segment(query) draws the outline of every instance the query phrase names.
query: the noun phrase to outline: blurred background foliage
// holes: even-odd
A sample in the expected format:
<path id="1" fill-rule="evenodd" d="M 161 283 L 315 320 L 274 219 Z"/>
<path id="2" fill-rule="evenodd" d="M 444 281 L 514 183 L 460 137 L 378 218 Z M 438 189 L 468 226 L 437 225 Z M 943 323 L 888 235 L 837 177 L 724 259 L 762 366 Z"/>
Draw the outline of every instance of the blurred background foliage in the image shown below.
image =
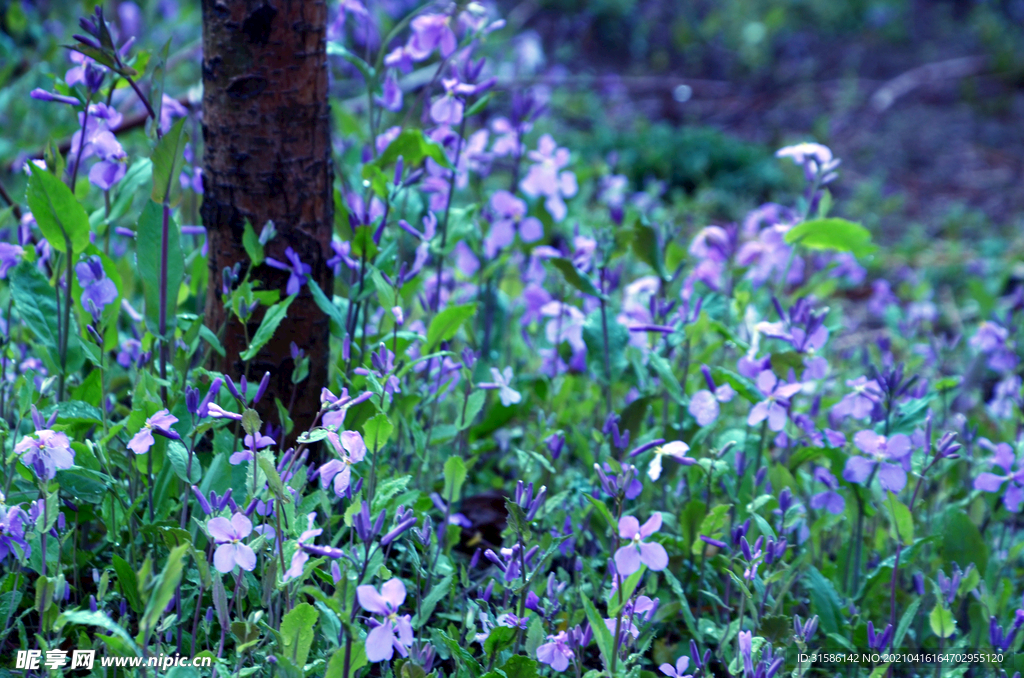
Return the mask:
<path id="1" fill-rule="evenodd" d="M 501 64 L 499 98 L 520 87 L 531 86 L 548 98 L 548 108 L 534 132 L 551 132 L 572 151 L 581 176 L 596 181 L 610 172 L 626 175 L 632 192 L 663 199 L 660 217 L 677 219 L 681 228 L 736 220 L 762 201 L 790 201 L 801 184 L 799 172 L 772 159 L 774 148 L 807 139 L 829 145 L 843 161 L 844 180 L 837 185 L 851 217 L 862 220 L 889 249 L 877 257 L 876 265 L 914 264 L 951 241 L 958 243 L 961 264 L 990 256 L 1011 257 L 1024 250 L 1024 135 L 1019 134 L 1024 108 L 1024 0 L 702 0 L 498 0 L 492 10 L 509 21 L 504 31 L 516 58 L 491 60 Z M 97 3 L 61 0 L 0 0 L 0 160 L 7 171 L 51 139 L 67 139 L 76 123 L 62 107 L 37 105 L 27 94 L 35 87 L 47 88 L 70 64 L 61 45 L 70 42 L 76 19 Z M 167 91 L 184 100 L 199 101 L 201 28 L 198 0 L 141 0 L 103 4 L 124 31 L 137 33 L 141 46 L 154 54 L 171 41 Z M 898 77 L 919 67 L 965 57 L 979 60 L 973 72 L 920 82 L 880 112 L 871 106 L 872 95 Z M 339 58 L 334 73 L 340 155 L 357 152 L 365 140 L 349 139 L 349 111 L 362 94 L 354 72 Z M 394 21 L 420 4 L 406 0 L 381 0 L 381 6 Z M 349 21 L 348 31 L 357 44 L 380 40 Z M 8 175 L 13 192 L 23 191 L 23 177 Z"/>

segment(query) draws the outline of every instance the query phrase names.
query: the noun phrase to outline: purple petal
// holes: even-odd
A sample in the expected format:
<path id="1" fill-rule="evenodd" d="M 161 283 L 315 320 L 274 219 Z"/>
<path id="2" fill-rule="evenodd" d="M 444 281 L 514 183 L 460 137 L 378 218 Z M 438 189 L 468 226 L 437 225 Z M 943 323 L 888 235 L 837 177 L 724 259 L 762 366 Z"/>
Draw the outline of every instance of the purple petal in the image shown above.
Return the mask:
<path id="1" fill-rule="evenodd" d="M 389 660 L 393 657 L 393 645 L 394 635 L 390 623 L 384 623 L 370 631 L 367 636 L 365 646 L 367 660 L 371 662 L 377 662 Z"/>
<path id="2" fill-rule="evenodd" d="M 886 490 L 896 493 L 900 492 L 906 485 L 906 472 L 900 467 L 894 464 L 882 463 L 879 466 L 878 476 L 881 487 Z"/>
<path id="3" fill-rule="evenodd" d="M 397 609 L 404 601 L 406 597 L 406 589 L 401 579 L 393 578 L 383 584 L 381 588 L 381 596 L 385 601 L 391 605 L 392 609 Z"/>
<path id="4" fill-rule="evenodd" d="M 660 571 L 665 569 L 668 564 L 668 556 L 666 550 L 658 543 L 650 542 L 652 543 L 640 543 L 640 560 L 649 567 L 652 571 Z"/>
<path id="5" fill-rule="evenodd" d="M 843 478 L 849 482 L 858 483 L 862 483 L 866 481 L 874 467 L 876 462 L 865 457 L 857 456 L 853 456 L 848 459 L 843 472 Z"/>
<path id="6" fill-rule="evenodd" d="M 691 398 L 688 408 L 689 413 L 694 417 L 699 425 L 703 427 L 712 423 L 717 419 L 720 409 L 718 401 L 715 396 L 708 390 L 701 390 L 694 394 Z"/>
<path id="7" fill-rule="evenodd" d="M 252 524 L 248 517 L 241 513 L 235 513 L 231 519 L 231 523 L 234 533 L 236 539 L 241 539 L 250 535 L 252 531 Z"/>
<path id="8" fill-rule="evenodd" d="M 229 543 L 219 545 L 214 554 L 214 564 L 216 569 L 222 573 L 229 573 L 233 570 L 236 560 L 236 544 Z"/>
<path id="9" fill-rule="evenodd" d="M 357 588 L 357 596 L 359 604 L 365 611 L 377 614 L 384 615 L 390 614 L 385 600 L 372 585 L 362 585 Z"/>
<path id="10" fill-rule="evenodd" d="M 232 545 L 235 547 L 234 560 L 241 569 L 248 571 L 254 570 L 256 565 L 256 556 L 252 549 L 247 545 L 240 543 Z"/>
<path id="11" fill-rule="evenodd" d="M 227 518 L 221 517 L 216 517 L 207 522 L 207 531 L 212 538 L 218 542 L 227 542 L 232 541 L 235 537 L 232 524 Z"/>
<path id="12" fill-rule="evenodd" d="M 1009 478 L 999 476 L 992 473 L 985 472 L 980 474 L 974 481 L 974 489 L 989 492 L 998 492 L 1004 482 Z"/>
<path id="13" fill-rule="evenodd" d="M 765 420 L 768 416 L 768 412 L 769 410 L 767 401 L 763 401 L 754 405 L 748 416 L 747 425 L 753 426 Z"/>
<path id="14" fill-rule="evenodd" d="M 641 565 L 641 558 L 640 551 L 631 543 L 623 547 L 619 548 L 616 552 L 614 557 L 617 571 L 619 575 L 628 576 L 639 570 Z"/>
<path id="15" fill-rule="evenodd" d="M 782 430 L 785 426 L 787 418 L 787 414 L 785 408 L 778 403 L 773 401 L 769 406 L 768 420 L 770 429 L 777 432 Z"/>
<path id="16" fill-rule="evenodd" d="M 639 529 L 639 532 L 642 538 L 647 538 L 659 531 L 662 525 L 662 517 L 659 512 L 655 512 Z"/>
<path id="17" fill-rule="evenodd" d="M 635 517 L 626 515 L 620 518 L 618 525 L 621 538 L 631 540 L 640 530 L 640 526 L 639 522 Z"/>
<path id="18" fill-rule="evenodd" d="M 856 447 L 866 454 L 874 455 L 878 452 L 880 444 L 884 441 L 883 437 L 871 430 L 862 430 L 855 434 L 853 440 Z"/>

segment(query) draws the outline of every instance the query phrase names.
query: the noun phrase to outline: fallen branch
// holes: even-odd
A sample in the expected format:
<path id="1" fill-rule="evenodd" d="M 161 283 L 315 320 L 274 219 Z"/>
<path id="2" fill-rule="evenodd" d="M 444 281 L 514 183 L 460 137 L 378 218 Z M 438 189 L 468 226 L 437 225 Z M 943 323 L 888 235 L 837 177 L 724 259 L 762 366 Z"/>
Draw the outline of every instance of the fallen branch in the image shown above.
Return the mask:
<path id="1" fill-rule="evenodd" d="M 968 77 L 982 73 L 988 64 L 985 56 L 972 56 L 952 59 L 924 65 L 910 70 L 888 81 L 872 95 L 870 102 L 875 111 L 880 113 L 892 106 L 898 98 L 922 86 L 944 80 Z"/>

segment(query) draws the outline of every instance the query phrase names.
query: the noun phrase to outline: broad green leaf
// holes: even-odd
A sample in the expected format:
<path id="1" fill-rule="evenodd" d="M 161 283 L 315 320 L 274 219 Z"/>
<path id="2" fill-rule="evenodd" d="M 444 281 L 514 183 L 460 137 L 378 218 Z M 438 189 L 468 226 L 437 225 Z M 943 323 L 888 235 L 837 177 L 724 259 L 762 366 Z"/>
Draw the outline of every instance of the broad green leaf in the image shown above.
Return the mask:
<path id="1" fill-rule="evenodd" d="M 590 278 L 578 270 L 570 259 L 562 257 L 554 257 L 549 260 L 563 275 L 567 283 L 581 292 L 588 295 L 599 298 L 604 297 L 598 289 Z"/>
<path id="2" fill-rule="evenodd" d="M 804 577 L 810 596 L 812 610 L 818 615 L 822 629 L 827 633 L 839 633 L 840 629 L 845 622 L 842 615 L 842 603 L 832 583 L 824 577 L 818 569 L 812 566 L 805 573 Z"/>
<path id="3" fill-rule="evenodd" d="M 243 246 L 253 265 L 258 266 L 262 264 L 265 259 L 264 246 L 259 242 L 259 238 L 255 232 L 250 222 L 246 220 L 244 225 L 243 238 Z"/>
<path id="4" fill-rule="evenodd" d="M 433 586 L 430 591 L 424 598 L 420 606 L 419 612 L 414 616 L 411 623 L 414 629 L 420 629 L 425 623 L 429 621 L 434 610 L 439 602 L 450 593 L 453 577 L 449 574 Z"/>
<path id="5" fill-rule="evenodd" d="M 167 332 L 171 331 L 175 325 L 178 293 L 184 273 L 184 258 L 181 245 L 179 228 L 172 215 L 167 216 L 166 287 L 162 286 L 164 227 L 164 207 L 156 202 L 148 201 L 140 216 L 136 239 L 136 252 L 137 272 L 143 284 L 147 325 L 152 333 L 159 336 L 161 290 L 165 290 Z"/>
<path id="6" fill-rule="evenodd" d="M 256 356 L 259 351 L 273 336 L 281 322 L 286 318 L 288 309 L 297 295 L 292 295 L 285 300 L 268 308 L 262 320 L 260 325 L 251 342 L 249 348 L 240 355 L 241 359 L 247 361 Z"/>
<path id="7" fill-rule="evenodd" d="M 933 633 L 941 638 L 948 638 L 954 634 L 956 627 L 956 622 L 951 611 L 944 606 L 940 600 L 935 606 L 929 615 L 929 624 Z"/>
<path id="8" fill-rule="evenodd" d="M 614 651 L 614 642 L 612 634 L 608 629 L 603 619 L 587 596 L 583 595 L 581 597 L 584 609 L 599 649 L 606 668 L 610 666 L 611 659 Z"/>
<path id="9" fill-rule="evenodd" d="M 431 321 L 427 333 L 427 341 L 423 350 L 424 355 L 433 352 L 440 343 L 452 339 L 465 321 L 472 317 L 476 309 L 476 303 L 471 303 L 462 305 L 450 306 L 440 311 Z"/>
<path id="10" fill-rule="evenodd" d="M 341 311 L 326 295 L 316 282 L 311 279 L 307 279 L 307 285 L 317 306 L 328 316 L 331 322 L 331 330 L 338 335 L 344 332 L 345 326 L 345 318 Z"/>
<path id="11" fill-rule="evenodd" d="M 923 598 L 918 597 L 914 599 L 904 612 L 899 622 L 895 633 L 892 647 L 897 649 L 902 647 L 902 642 L 912 622 L 915 620 Z"/>
<path id="12" fill-rule="evenodd" d="M 103 612 L 94 612 L 86 610 L 69 610 L 60 615 L 54 624 L 58 630 L 67 624 L 75 624 L 93 626 L 97 626 L 117 635 L 137 656 L 142 656 L 142 651 L 128 632 Z"/>
<path id="13" fill-rule="evenodd" d="M 367 665 L 367 658 L 365 652 L 365 642 L 355 642 L 352 647 L 349 665 L 349 671 L 350 675 L 354 675 L 360 668 Z M 345 652 L 343 648 L 342 650 L 334 652 L 328 664 L 324 678 L 344 678 L 344 666 Z"/>
<path id="14" fill-rule="evenodd" d="M 180 192 L 180 183 L 178 179 L 184 160 L 183 154 L 185 146 L 189 140 L 189 134 L 186 129 L 185 124 L 189 118 L 183 117 L 177 121 L 167 133 L 163 135 L 157 143 L 151 158 L 153 165 L 152 169 L 153 185 L 151 196 L 154 203 L 161 204 L 166 201 L 170 203 Z"/>
<path id="15" fill-rule="evenodd" d="M 486 396 L 485 390 L 474 390 L 466 399 L 464 411 L 460 413 L 460 422 L 459 429 L 464 430 L 472 425 L 476 417 L 482 409 Z"/>
<path id="16" fill-rule="evenodd" d="M 137 613 L 141 613 L 143 608 L 140 602 L 138 582 L 138 577 L 128 562 L 114 553 L 113 558 L 113 565 L 119 586 L 122 594 L 125 598 L 133 611 Z"/>
<path id="17" fill-rule="evenodd" d="M 43 350 L 41 355 L 51 372 L 59 372 L 60 365 L 57 304 L 56 291 L 34 265 L 23 259 L 9 274 L 10 288 L 15 308 L 26 326 L 30 329 Z M 72 314 L 71 320 L 72 330 L 68 336 L 67 355 L 66 354 L 68 373 L 76 372 L 82 367 L 85 357 L 77 330 L 77 325 Z"/>
<path id="18" fill-rule="evenodd" d="M 147 158 L 141 158 L 132 163 L 128 169 L 124 178 L 116 186 L 116 196 L 112 204 L 108 221 L 112 223 L 127 215 L 135 199 L 139 194 L 141 187 L 151 182 L 153 165 L 151 160 Z"/>
<path id="19" fill-rule="evenodd" d="M 621 585 L 621 597 L 618 590 L 610 593 L 607 602 L 607 610 L 609 618 L 617 616 L 622 609 L 625 602 L 628 602 L 647 567 L 642 565 L 641 568 L 628 577 Z"/>
<path id="20" fill-rule="evenodd" d="M 643 223 L 638 219 L 634 226 L 633 232 L 632 248 L 637 257 L 649 265 L 663 281 L 668 279 L 664 263 L 664 252 L 658 241 L 657 235 L 653 227 Z"/>
<path id="21" fill-rule="evenodd" d="M 189 544 L 182 544 L 170 552 L 165 566 L 161 574 L 154 583 L 153 588 L 150 592 L 145 612 L 140 622 L 140 628 L 144 638 L 148 638 L 150 634 L 157 626 L 160 621 L 165 609 L 170 602 L 180 581 L 184 565 L 184 558 L 189 548 Z"/>
<path id="22" fill-rule="evenodd" d="M 282 653 L 296 666 L 300 668 L 305 665 L 314 636 L 314 627 L 319 617 L 319 613 L 314 606 L 307 603 L 300 603 L 282 618 L 280 630 L 283 644 Z"/>
<path id="23" fill-rule="evenodd" d="M 198 484 L 202 476 L 202 466 L 197 455 L 192 455 L 190 474 L 189 471 L 189 454 L 187 449 L 180 441 L 174 440 L 170 440 L 167 445 L 166 456 L 170 462 L 175 473 L 180 479 L 185 481 L 190 484 Z"/>
<path id="24" fill-rule="evenodd" d="M 950 508 L 946 512 L 944 521 L 942 521 L 941 552 L 944 561 L 948 563 L 957 563 L 964 568 L 969 563 L 974 563 L 980 572 L 986 572 L 988 561 L 988 548 L 979 530 L 964 510 L 960 508 Z"/>
<path id="25" fill-rule="evenodd" d="M 457 456 L 450 456 L 444 465 L 444 500 L 451 503 L 459 501 L 461 489 L 467 477 L 467 469 L 462 459 Z"/>
<path id="26" fill-rule="evenodd" d="M 425 158 L 429 157 L 446 169 L 453 167 L 442 146 L 427 138 L 419 128 L 405 128 L 388 146 L 385 151 L 372 163 L 382 168 L 395 163 L 401 155 L 407 168 L 417 166 Z"/>
<path id="27" fill-rule="evenodd" d="M 370 83 L 374 82 L 376 78 L 376 70 L 369 64 L 360 57 L 346 48 L 341 42 L 333 41 L 327 42 L 327 54 L 330 56 L 340 56 L 357 68 L 363 76 L 365 82 Z"/>
<path id="28" fill-rule="evenodd" d="M 828 250 L 851 253 L 860 256 L 872 253 L 876 248 L 872 241 L 870 231 L 859 224 L 840 218 L 826 218 L 806 221 L 790 229 L 785 236 L 785 242 L 789 244 L 798 243 L 812 250 Z"/>
<path id="29" fill-rule="evenodd" d="M 28 183 L 27 200 L 33 216 L 46 239 L 55 250 L 66 254 L 69 242 L 73 252 L 80 252 L 89 244 L 90 228 L 88 214 L 69 189 L 61 180 L 46 170 L 39 167 L 33 163 L 28 163 L 32 173 Z"/>
<path id="30" fill-rule="evenodd" d="M 891 533 L 893 537 L 897 542 L 901 542 L 905 546 L 913 543 L 913 536 L 914 532 L 913 517 L 908 509 L 903 503 L 896 499 L 894 495 L 890 494 L 888 503 L 892 525 Z"/>
<path id="31" fill-rule="evenodd" d="M 366 421 L 363 426 L 364 436 L 364 441 L 368 449 L 372 451 L 378 450 L 384 446 L 388 440 L 393 430 L 393 426 L 386 415 L 382 413 L 379 413 L 372 418 Z"/>

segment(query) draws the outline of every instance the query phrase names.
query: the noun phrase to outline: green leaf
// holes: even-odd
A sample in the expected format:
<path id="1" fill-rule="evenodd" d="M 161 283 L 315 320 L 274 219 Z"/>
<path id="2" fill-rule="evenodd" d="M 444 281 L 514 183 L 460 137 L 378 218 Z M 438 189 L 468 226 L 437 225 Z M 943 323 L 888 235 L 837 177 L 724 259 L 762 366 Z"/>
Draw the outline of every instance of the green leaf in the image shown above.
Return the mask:
<path id="1" fill-rule="evenodd" d="M 324 678 L 345 678 L 344 673 L 344 665 L 345 651 L 341 650 L 333 653 L 327 668 Z M 368 664 L 365 652 L 365 643 L 361 642 L 353 643 L 351 654 L 349 670 L 350 676 L 355 674 L 357 670 Z"/>
<path id="2" fill-rule="evenodd" d="M 563 257 L 554 257 L 549 260 L 563 275 L 567 283 L 583 293 L 600 299 L 604 296 L 598 289 L 590 278 L 580 272 L 575 266 L 571 260 Z"/>
<path id="3" fill-rule="evenodd" d="M 470 303 L 461 305 L 450 306 L 440 311 L 431 321 L 427 333 L 427 340 L 422 352 L 426 354 L 432 353 L 441 342 L 451 340 L 465 321 L 472 317 L 476 309 L 476 303 Z"/>
<path id="4" fill-rule="evenodd" d="M 944 606 L 942 602 L 938 602 L 929 615 L 929 624 L 932 631 L 935 635 L 941 638 L 948 638 L 955 633 L 956 622 L 951 611 Z"/>
<path id="5" fill-rule="evenodd" d="M 113 558 L 113 565 L 119 586 L 122 594 L 125 598 L 133 611 L 137 614 L 141 613 L 143 609 L 140 602 L 138 582 L 137 575 L 128 562 L 114 553 Z"/>
<path id="6" fill-rule="evenodd" d="M 486 396 L 486 392 L 482 390 L 476 390 L 467 396 L 463 415 L 460 413 L 460 421 L 459 430 L 464 430 L 472 425 L 476 417 L 482 409 Z"/>
<path id="7" fill-rule="evenodd" d="M 457 502 L 460 497 L 461 489 L 467 477 L 467 469 L 462 459 L 457 456 L 450 456 L 444 465 L 444 494 L 443 498 L 448 502 Z"/>
<path id="8" fill-rule="evenodd" d="M 58 347 L 58 314 L 56 300 L 56 292 L 34 265 L 23 259 L 16 267 L 9 272 L 9 278 L 14 305 L 23 322 L 32 332 L 45 350 L 42 357 L 51 371 L 60 372 L 60 357 Z M 67 356 L 67 367 L 69 374 L 81 369 L 85 358 L 77 331 L 76 324 L 72 314 L 72 330 L 68 337 Z"/>
<path id="9" fill-rule="evenodd" d="M 90 228 L 88 214 L 69 189 L 61 180 L 46 170 L 39 167 L 33 163 L 28 163 L 32 173 L 28 183 L 27 200 L 33 216 L 43 234 L 54 249 L 63 253 L 67 253 L 68 243 L 74 252 L 80 252 L 89 244 Z"/>
<path id="10" fill-rule="evenodd" d="M 264 246 L 259 242 L 259 238 L 255 232 L 250 222 L 246 220 L 244 225 L 243 238 L 242 237 L 243 246 L 253 265 L 258 266 L 262 264 L 265 259 Z"/>
<path id="11" fill-rule="evenodd" d="M 364 436 L 364 441 L 370 451 L 374 451 L 378 450 L 386 444 L 393 430 L 393 426 L 386 415 L 382 413 L 379 413 L 372 418 L 366 421 L 363 426 Z"/>
<path id="12" fill-rule="evenodd" d="M 968 563 L 974 563 L 980 572 L 986 572 L 988 561 L 988 548 L 980 532 L 965 511 L 960 508 L 949 508 L 945 515 L 945 519 L 942 523 L 942 536 L 941 553 L 945 562 L 950 563 L 954 562 L 965 568 Z"/>
<path id="13" fill-rule="evenodd" d="M 912 622 L 916 619 L 918 611 L 922 602 L 923 598 L 917 596 L 907 608 L 900 619 L 895 633 L 892 647 L 897 649 L 902 647 L 902 642 Z"/>
<path id="14" fill-rule="evenodd" d="M 345 318 L 341 311 L 326 295 L 315 281 L 311 279 L 307 279 L 307 286 L 311 292 L 315 303 L 330 319 L 332 331 L 339 335 L 344 332 L 345 324 Z"/>
<path id="15" fill-rule="evenodd" d="M 319 613 L 314 606 L 307 603 L 300 603 L 283 617 L 280 629 L 283 646 L 283 653 L 293 664 L 301 669 L 305 665 L 314 636 L 314 627 L 319 617 Z"/>
<path id="16" fill-rule="evenodd" d="M 642 565 L 640 569 L 628 577 L 621 585 L 621 597 L 618 591 L 610 593 L 607 603 L 607 610 L 609 618 L 617 616 L 624 606 L 624 603 L 628 601 L 632 595 L 643 574 L 648 569 Z"/>
<path id="17" fill-rule="evenodd" d="M 604 621 L 592 603 L 586 595 L 582 595 L 581 598 L 585 612 L 604 662 L 606 668 L 610 666 L 614 650 L 614 643 L 611 631 L 609 631 Z"/>
<path id="18" fill-rule="evenodd" d="M 167 606 L 170 602 L 180 581 L 184 565 L 184 558 L 189 548 L 189 544 L 183 544 L 170 551 L 165 568 L 155 582 L 144 613 L 140 623 L 140 630 L 147 639 L 152 631 L 156 628 Z"/>
<path id="19" fill-rule="evenodd" d="M 73 624 L 97 626 L 111 632 L 120 638 L 138 656 L 142 656 L 142 651 L 128 632 L 103 612 L 94 612 L 86 610 L 69 610 L 59 616 L 54 625 L 58 630 L 66 624 Z"/>
<path id="20" fill-rule="evenodd" d="M 657 374 L 666 390 L 675 402 L 681 405 L 684 403 L 684 395 L 682 386 L 673 371 L 670 364 L 664 357 L 653 351 L 648 356 L 649 364 Z"/>
<path id="21" fill-rule="evenodd" d="M 388 146 L 385 151 L 372 163 L 382 168 L 396 162 L 400 155 L 403 159 L 406 167 L 412 167 L 417 165 L 428 156 L 443 167 L 450 169 L 452 166 L 442 146 L 424 136 L 423 132 L 416 128 L 405 128 Z"/>
<path id="22" fill-rule="evenodd" d="M 162 245 L 163 239 L 163 205 L 149 200 L 140 215 L 136 239 L 136 253 L 137 271 L 142 282 L 145 299 L 147 325 L 152 333 L 159 336 L 159 325 L 161 290 Z M 179 228 L 172 215 L 168 215 L 166 300 L 167 306 L 166 313 L 167 329 L 169 333 L 175 325 L 178 293 L 184 273 L 184 258 L 181 246 Z"/>
<path id="23" fill-rule="evenodd" d="M 520 655 L 512 655 L 501 668 L 501 670 L 507 678 L 536 678 L 538 665 L 534 659 Z"/>
<path id="24" fill-rule="evenodd" d="M 895 498 L 895 495 L 890 494 L 888 503 L 890 510 L 890 514 L 892 521 L 892 528 L 891 533 L 894 540 L 901 543 L 906 546 L 912 544 L 914 531 L 913 522 L 913 517 L 907 507 L 901 502 Z"/>
<path id="25" fill-rule="evenodd" d="M 166 201 L 170 203 L 180 192 L 180 183 L 178 179 L 184 160 L 183 154 L 185 146 L 189 140 L 189 134 L 186 129 L 187 116 L 177 121 L 167 133 L 163 135 L 157 143 L 151 158 L 153 165 L 152 173 L 153 179 L 153 187 L 151 195 L 152 201 L 160 205 Z"/>
<path id="26" fill-rule="evenodd" d="M 257 459 L 257 464 L 267 477 L 267 481 L 269 485 L 271 492 L 280 499 L 286 496 L 286 491 L 274 464 L 274 462 L 268 455 L 260 454 Z"/>
<path id="27" fill-rule="evenodd" d="M 422 601 L 419 611 L 413 618 L 411 623 L 414 629 L 421 628 L 430 618 L 437 604 L 446 596 L 450 593 L 453 576 L 449 574 L 436 584 Z"/>
<path id="28" fill-rule="evenodd" d="M 512 627 L 496 626 L 491 631 L 484 643 L 484 652 L 488 657 L 507 648 L 514 642 L 518 631 Z"/>
<path id="29" fill-rule="evenodd" d="M 330 56 L 340 56 L 353 65 L 358 69 L 367 83 L 371 83 L 375 81 L 376 77 L 376 72 L 374 68 L 360 57 L 347 49 L 341 42 L 329 41 L 327 44 L 327 54 Z"/>
<path id="30" fill-rule="evenodd" d="M 653 227 L 643 223 L 638 219 L 634 225 L 632 247 L 633 251 L 638 258 L 648 264 L 656 273 L 661 280 L 669 280 L 665 269 L 664 260 L 664 251 L 658 241 L 657 235 Z"/>
<path id="31" fill-rule="evenodd" d="M 741 375 L 721 367 L 712 367 L 712 376 L 716 384 L 728 383 L 736 392 L 747 400 L 752 403 L 757 403 L 765 399 L 759 391 L 753 381 Z"/>
<path id="32" fill-rule="evenodd" d="M 818 615 L 822 629 L 827 633 L 839 633 L 840 629 L 845 623 L 842 614 L 842 603 L 832 583 L 824 577 L 818 569 L 812 566 L 805 574 L 805 581 L 808 587 L 813 611 Z"/>
<path id="33" fill-rule="evenodd" d="M 197 456 L 193 455 L 191 466 L 191 473 L 189 476 L 189 454 L 187 449 L 180 441 L 174 440 L 169 440 L 167 446 L 166 457 L 170 462 L 175 473 L 180 479 L 185 481 L 190 484 L 198 484 L 202 476 L 202 465 Z"/>
<path id="34" fill-rule="evenodd" d="M 141 158 L 132 163 L 128 169 L 125 176 L 117 185 L 116 196 L 112 204 L 109 216 L 105 218 L 108 223 L 112 223 L 126 216 L 142 186 L 152 181 L 152 161 L 147 158 Z"/>
<path id="35" fill-rule="evenodd" d="M 247 361 L 256 356 L 259 351 L 273 336 L 281 322 L 286 318 L 288 309 L 297 295 L 291 295 L 285 301 L 272 305 L 265 313 L 260 325 L 251 342 L 249 348 L 240 355 L 241 360 Z"/>
<path id="36" fill-rule="evenodd" d="M 785 236 L 785 243 L 790 244 L 798 243 L 810 249 L 849 252 L 857 256 L 861 256 L 872 253 L 876 248 L 872 242 L 871 233 L 861 225 L 841 218 L 826 218 L 806 221 L 790 229 Z"/>

